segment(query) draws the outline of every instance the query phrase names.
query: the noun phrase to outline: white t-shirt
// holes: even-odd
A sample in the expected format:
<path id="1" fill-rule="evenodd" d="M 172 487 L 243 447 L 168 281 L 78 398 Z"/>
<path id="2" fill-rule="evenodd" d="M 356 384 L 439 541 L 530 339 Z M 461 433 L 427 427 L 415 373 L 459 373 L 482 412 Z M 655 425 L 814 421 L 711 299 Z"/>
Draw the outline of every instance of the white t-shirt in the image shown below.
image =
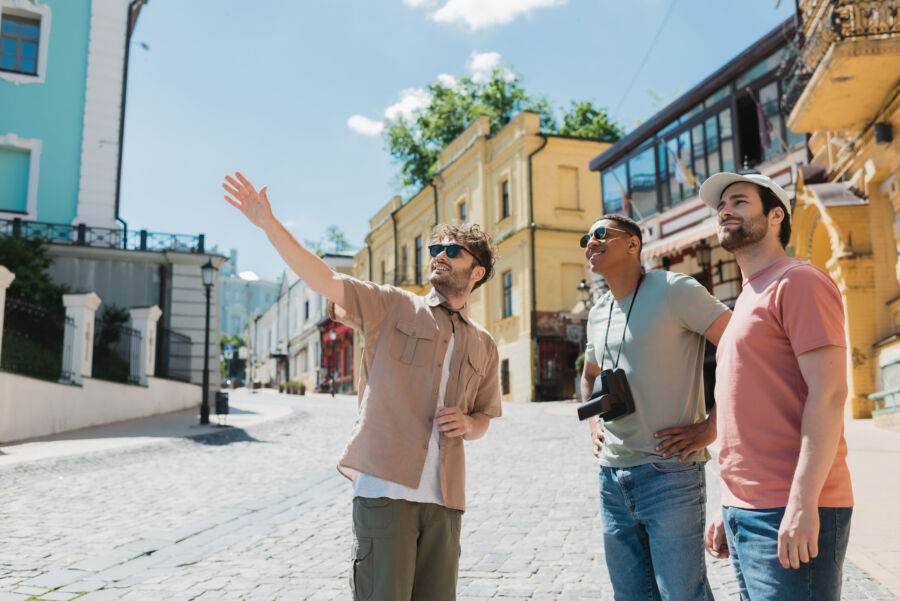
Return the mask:
<path id="1" fill-rule="evenodd" d="M 357 471 L 353 481 L 354 496 L 369 498 L 376 498 L 383 497 L 414 502 L 444 505 L 440 479 L 440 434 L 437 423 L 434 422 L 424 465 L 418 488 L 411 488 Z M 451 335 L 442 368 L 438 400 L 436 408 L 444 406 L 444 401 L 449 378 L 449 372 L 455 336 Z"/>

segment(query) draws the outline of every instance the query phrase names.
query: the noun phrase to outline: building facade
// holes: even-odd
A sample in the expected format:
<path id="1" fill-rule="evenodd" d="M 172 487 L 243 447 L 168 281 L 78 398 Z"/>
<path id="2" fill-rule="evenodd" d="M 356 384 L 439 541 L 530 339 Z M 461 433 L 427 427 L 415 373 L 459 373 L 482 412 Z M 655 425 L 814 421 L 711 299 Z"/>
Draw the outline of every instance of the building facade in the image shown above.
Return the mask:
<path id="1" fill-rule="evenodd" d="M 238 272 L 238 251 L 232 248 L 228 260 L 220 269 L 220 299 L 219 308 L 221 333 L 228 335 L 243 335 L 249 326 L 252 315 L 261 313 L 275 302 L 280 288 L 278 283 L 260 279 L 254 272 Z"/>
<path id="2" fill-rule="evenodd" d="M 205 350 L 205 291 L 201 279 L 201 266 L 210 260 L 219 268 L 226 258 L 205 251 L 204 235 L 163 234 L 131 229 L 120 217 L 120 181 L 128 59 L 131 36 L 145 0 L 0 0 L 0 227 L 0 236 L 34 236 L 47 240 L 54 263 L 49 275 L 74 290 L 95 291 L 105 303 L 122 307 L 159 306 L 164 312 L 158 323 L 159 349 L 164 353 L 169 339 L 190 340 L 190 381 L 199 383 L 202 379 L 204 353 L 218 356 L 218 285 L 213 283 L 210 345 Z M 211 370 L 212 389 L 218 385 L 219 370 Z M 156 365 L 165 365 L 165 356 Z"/>
<path id="3" fill-rule="evenodd" d="M 334 378 L 338 392 L 353 392 L 352 364 L 348 366 L 344 356 L 353 356 L 353 331 L 340 324 L 335 324 L 327 314 L 326 299 L 311 289 L 290 270 L 286 270 L 281 279 L 275 299 L 268 308 L 253 316 L 246 332 L 249 350 L 249 382 L 256 387 L 277 387 L 290 381 L 302 384 L 307 391 L 324 390 Z M 353 266 L 353 255 L 326 252 L 322 258 L 331 268 L 340 273 L 351 274 Z M 329 334 L 334 330 L 337 343 Z"/>
<path id="4" fill-rule="evenodd" d="M 849 356 L 850 410 L 855 418 L 873 415 L 879 424 L 900 430 L 900 275 L 897 257 L 900 246 L 900 94 L 900 1 L 892 1 L 807 0 L 799 2 L 796 42 L 800 54 L 788 80 L 784 104 L 790 128 L 809 134 L 810 164 L 798 183 L 791 244 L 797 255 L 827 270 L 838 284 L 846 306 Z"/>
<path id="5" fill-rule="evenodd" d="M 474 291 L 469 301 L 469 314 L 492 334 L 498 345 L 502 399 L 508 401 L 554 400 L 574 397 L 575 361 L 585 344 L 582 323 L 570 313 L 578 301 L 578 285 L 588 274 L 578 239 L 602 210 L 599 180 L 588 175 L 587 162 L 609 143 L 540 133 L 540 115 L 524 111 L 493 136 L 488 117 L 481 116 L 439 155 L 437 173 L 431 183 L 405 202 L 396 196 L 371 219 L 365 247 L 356 254 L 354 272 L 357 278 L 385 284 L 393 284 L 423 295 L 428 289 L 431 231 L 438 222 L 470 222 L 480 224 L 496 241 L 500 254 L 493 279 Z M 355 365 L 359 365 L 362 341 L 357 340 Z"/>

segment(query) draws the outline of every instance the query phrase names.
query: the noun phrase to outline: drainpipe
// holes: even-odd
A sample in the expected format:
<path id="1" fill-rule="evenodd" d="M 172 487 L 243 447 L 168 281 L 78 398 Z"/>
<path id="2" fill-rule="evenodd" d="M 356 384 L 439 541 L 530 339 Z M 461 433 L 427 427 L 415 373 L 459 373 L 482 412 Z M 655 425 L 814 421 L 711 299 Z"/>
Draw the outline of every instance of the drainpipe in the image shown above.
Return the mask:
<path id="1" fill-rule="evenodd" d="M 371 246 L 367 240 L 366 248 L 368 256 L 368 281 L 373 281 L 373 274 L 372 255 L 372 251 Z"/>
<path id="2" fill-rule="evenodd" d="M 434 183 L 430 183 L 433 190 L 434 215 L 435 226 L 437 226 L 439 222 L 438 199 L 438 192 L 436 187 Z"/>
<path id="3" fill-rule="evenodd" d="M 530 253 L 531 269 L 531 318 L 530 322 L 532 353 L 533 360 L 532 387 L 531 397 L 532 401 L 536 400 L 536 382 L 539 372 L 539 359 L 536 326 L 536 272 L 535 248 L 536 226 L 534 219 L 533 169 L 532 158 L 546 146 L 549 138 L 543 134 L 538 134 L 543 140 L 542 144 L 528 156 L 529 200 Z"/>
<path id="4" fill-rule="evenodd" d="M 398 276 L 397 272 L 398 268 L 398 258 L 397 223 L 395 215 L 396 211 L 392 211 L 390 214 L 392 220 L 393 228 L 394 261 L 394 269 L 393 284 L 396 285 L 398 284 Z"/>
<path id="5" fill-rule="evenodd" d="M 122 164 L 127 85 L 131 38 L 141 9 L 149 0 L 132 0 L 128 7 L 122 85 L 120 107 L 120 119 L 118 137 L 118 156 L 116 178 L 115 214 L 116 220 L 122 223 L 125 234 L 123 238 L 123 249 L 127 240 L 127 223 L 119 216 L 120 205 Z"/>

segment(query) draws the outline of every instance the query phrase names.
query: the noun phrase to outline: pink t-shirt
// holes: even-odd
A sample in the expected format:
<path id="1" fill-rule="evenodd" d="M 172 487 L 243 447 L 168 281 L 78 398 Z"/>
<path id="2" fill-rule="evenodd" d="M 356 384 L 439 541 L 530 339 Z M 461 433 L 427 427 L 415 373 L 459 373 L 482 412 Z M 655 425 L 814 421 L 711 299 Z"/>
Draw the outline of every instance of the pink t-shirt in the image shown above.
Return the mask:
<path id="1" fill-rule="evenodd" d="M 828 345 L 846 348 L 843 305 L 837 286 L 823 270 L 798 259 L 783 259 L 753 275 L 744 282 L 731 319 L 718 345 L 716 379 L 717 429 L 721 447 L 719 463 L 723 486 L 723 505 L 751 509 L 786 507 L 801 445 L 801 421 L 808 390 L 799 368 L 797 355 Z M 853 505 L 850 477 L 846 461 L 847 447 L 842 430 L 838 450 L 819 498 L 819 507 L 848 507 Z"/>

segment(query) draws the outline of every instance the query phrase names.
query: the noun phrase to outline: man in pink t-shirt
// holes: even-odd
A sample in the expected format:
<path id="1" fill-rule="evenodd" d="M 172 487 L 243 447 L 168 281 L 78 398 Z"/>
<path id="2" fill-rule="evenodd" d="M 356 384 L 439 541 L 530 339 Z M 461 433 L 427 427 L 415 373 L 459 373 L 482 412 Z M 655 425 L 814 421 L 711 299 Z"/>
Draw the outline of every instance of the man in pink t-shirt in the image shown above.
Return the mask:
<path id="1" fill-rule="evenodd" d="M 784 249 L 790 236 L 790 203 L 787 193 L 769 178 L 758 174 L 719 173 L 709 178 L 700 189 L 700 198 L 718 211 L 718 235 L 721 246 L 734 254 L 743 276 L 743 288 L 717 350 L 716 395 L 723 511 L 707 529 L 706 550 L 715 557 L 732 557 L 742 601 L 840 600 L 842 563 L 846 552 L 853 501 L 843 430 L 844 404 L 847 396 L 844 312 L 839 290 L 826 272 L 801 260 L 787 257 Z"/>

